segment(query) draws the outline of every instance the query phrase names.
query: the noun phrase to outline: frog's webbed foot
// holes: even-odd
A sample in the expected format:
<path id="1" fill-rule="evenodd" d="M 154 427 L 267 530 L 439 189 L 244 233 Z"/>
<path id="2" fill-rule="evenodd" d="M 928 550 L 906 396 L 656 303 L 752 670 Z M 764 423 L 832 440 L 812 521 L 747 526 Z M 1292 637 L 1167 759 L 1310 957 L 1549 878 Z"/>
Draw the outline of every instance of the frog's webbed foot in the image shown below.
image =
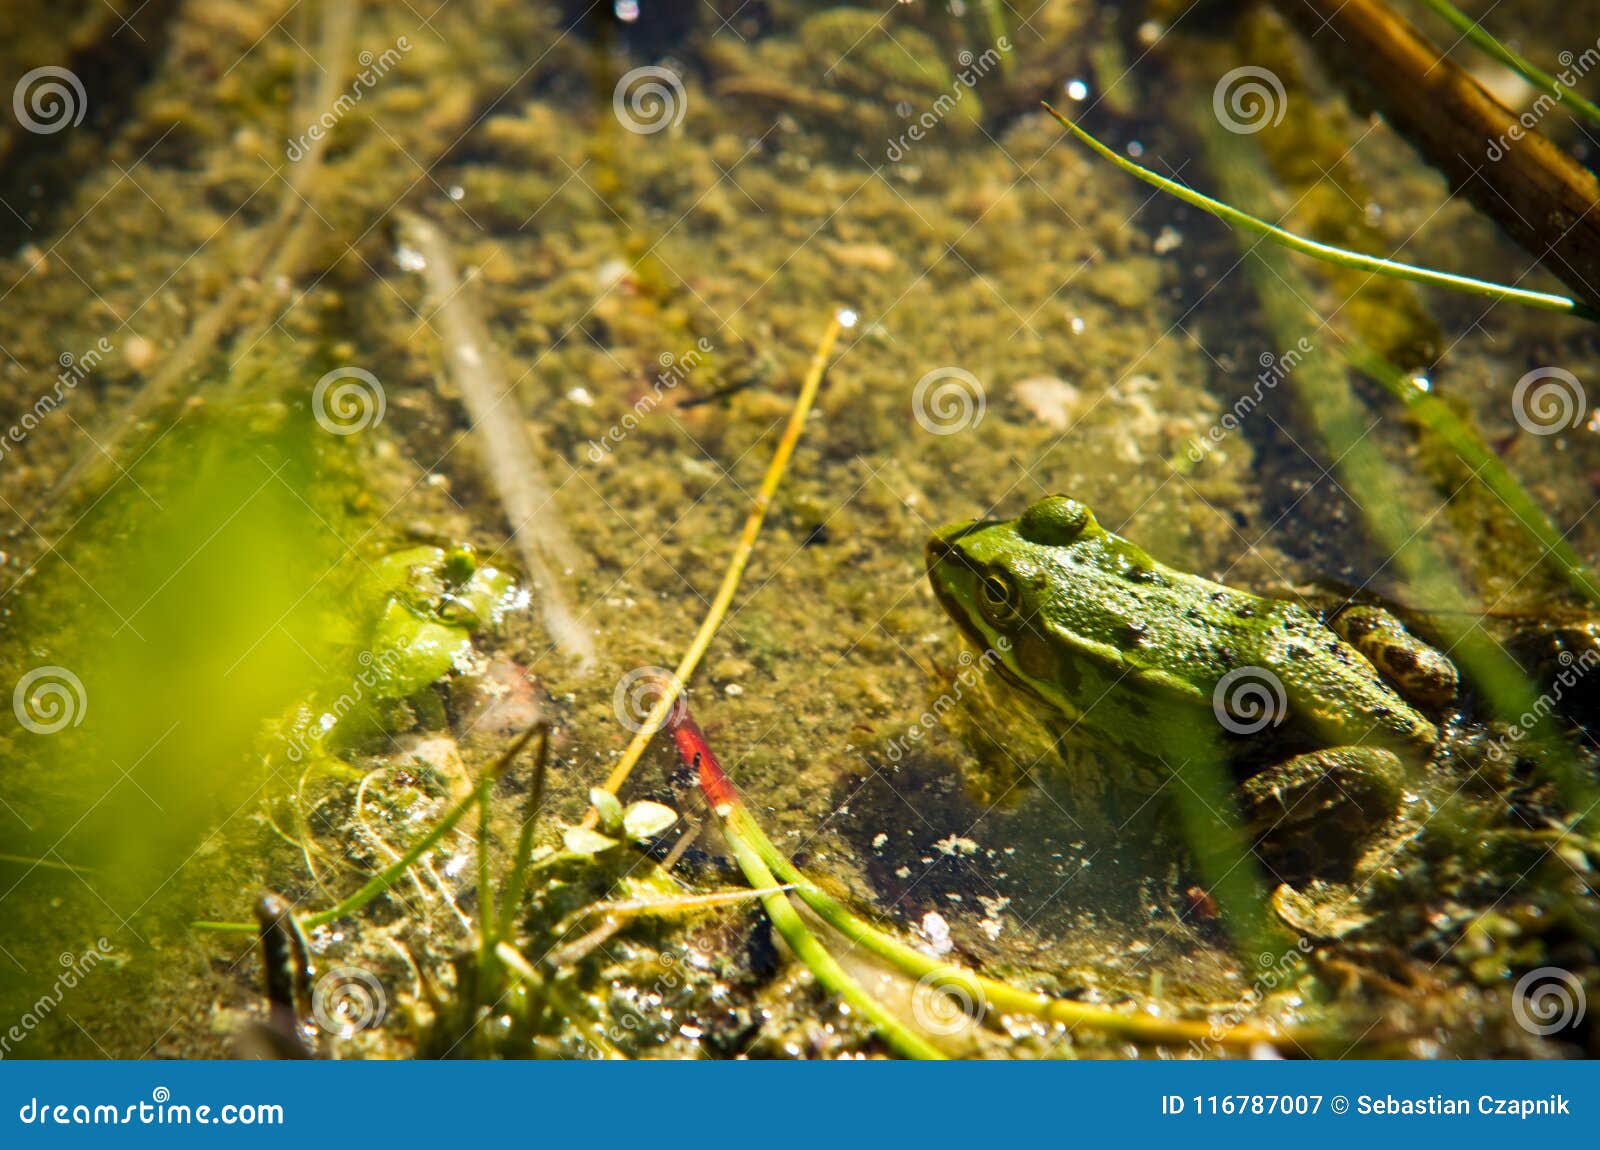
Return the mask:
<path id="1" fill-rule="evenodd" d="M 1398 757 L 1384 749 L 1354 746 L 1325 749 L 1303 754 L 1254 774 L 1240 785 L 1246 827 L 1254 839 L 1303 854 L 1314 871 L 1320 862 L 1348 862 L 1365 839 L 1395 813 L 1400 801 L 1406 771 Z"/>

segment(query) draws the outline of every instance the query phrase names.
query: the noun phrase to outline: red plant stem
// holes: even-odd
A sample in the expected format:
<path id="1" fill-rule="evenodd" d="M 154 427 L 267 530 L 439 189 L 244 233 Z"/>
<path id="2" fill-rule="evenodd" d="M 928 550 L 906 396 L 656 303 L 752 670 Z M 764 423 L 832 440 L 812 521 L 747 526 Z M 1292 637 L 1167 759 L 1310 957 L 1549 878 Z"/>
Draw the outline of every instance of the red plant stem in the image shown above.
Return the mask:
<path id="1" fill-rule="evenodd" d="M 685 764 L 696 771 L 700 787 L 708 802 L 720 816 L 739 803 L 738 794 L 717 760 L 703 733 L 689 712 L 687 702 L 681 701 L 672 709 L 664 726 L 671 736 Z"/>

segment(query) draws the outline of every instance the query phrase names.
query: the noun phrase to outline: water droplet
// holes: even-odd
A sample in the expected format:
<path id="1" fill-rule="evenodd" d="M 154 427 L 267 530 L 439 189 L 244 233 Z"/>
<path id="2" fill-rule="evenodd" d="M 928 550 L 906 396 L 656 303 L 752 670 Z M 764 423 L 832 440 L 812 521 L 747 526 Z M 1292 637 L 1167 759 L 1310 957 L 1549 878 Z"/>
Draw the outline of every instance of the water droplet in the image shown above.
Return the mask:
<path id="1" fill-rule="evenodd" d="M 1082 101 L 1086 99 L 1088 94 L 1088 86 L 1083 80 L 1074 79 L 1066 83 L 1065 90 L 1068 97 L 1076 101 Z"/>

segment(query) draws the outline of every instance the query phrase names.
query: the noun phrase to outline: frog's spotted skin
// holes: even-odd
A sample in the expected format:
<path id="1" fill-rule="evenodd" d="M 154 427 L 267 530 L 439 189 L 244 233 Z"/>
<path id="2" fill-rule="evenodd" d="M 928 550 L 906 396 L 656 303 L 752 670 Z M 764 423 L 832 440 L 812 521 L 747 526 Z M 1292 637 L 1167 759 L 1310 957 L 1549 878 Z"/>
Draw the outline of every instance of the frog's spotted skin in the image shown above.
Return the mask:
<path id="1" fill-rule="evenodd" d="M 1222 753 L 1252 765 L 1272 760 L 1276 749 L 1299 758 L 1277 774 L 1262 773 L 1244 795 L 1253 822 L 1297 821 L 1335 801 L 1347 776 L 1353 805 L 1366 812 L 1398 802 L 1401 758 L 1418 763 L 1430 756 L 1438 738 L 1434 725 L 1390 688 L 1370 661 L 1299 605 L 1245 593 L 1160 564 L 1139 547 L 1103 529 L 1086 506 L 1066 496 L 1048 496 L 1015 520 L 958 523 L 937 531 L 925 549 L 930 582 L 946 610 L 980 646 L 995 650 L 1005 677 L 1063 713 L 1079 735 L 1174 767 L 1199 755 Z M 1281 685 L 1281 710 L 1256 729 L 1220 723 L 1214 706 L 1223 677 L 1242 668 L 1259 668 Z"/>

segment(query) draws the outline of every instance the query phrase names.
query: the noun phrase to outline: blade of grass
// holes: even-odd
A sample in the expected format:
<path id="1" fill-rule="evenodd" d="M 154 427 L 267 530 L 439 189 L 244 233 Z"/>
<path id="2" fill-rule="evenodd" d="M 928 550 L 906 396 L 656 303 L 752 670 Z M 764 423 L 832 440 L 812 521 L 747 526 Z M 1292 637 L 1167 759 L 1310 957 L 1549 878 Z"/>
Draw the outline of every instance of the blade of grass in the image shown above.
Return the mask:
<path id="1" fill-rule="evenodd" d="M 783 881 L 816 915 L 847 939 L 926 986 L 956 992 L 964 1001 L 1003 1012 L 1023 1013 L 1069 1027 L 1084 1026 L 1146 1043 L 1173 1044 L 1194 1043 L 1244 1049 L 1259 1043 L 1303 1045 L 1330 1041 L 1333 1035 L 1301 1029 L 1278 1031 L 1242 1022 L 1229 1025 L 1131 1014 L 1056 998 L 1021 989 L 919 952 L 857 917 L 811 882 L 771 843 L 737 793 L 692 717 L 683 708 L 675 712 L 668 726 L 682 758 L 696 773 L 701 787 L 731 846 L 752 854 L 759 867 L 748 869 L 740 857 L 741 868 L 753 884 L 752 873 Z"/>
<path id="2" fill-rule="evenodd" d="M 433 828 L 391 864 L 375 875 L 354 893 L 331 908 L 299 919 L 302 929 L 313 930 L 356 912 L 383 893 L 425 854 L 439 843 L 487 794 L 522 750 L 542 728 L 536 725 L 525 732 L 485 770 L 474 790 L 455 803 Z M 192 929 L 205 932 L 255 933 L 259 928 L 255 923 L 201 921 L 190 924 Z"/>
<path id="3" fill-rule="evenodd" d="M 517 912 L 525 891 L 538 814 L 542 806 L 547 774 L 549 747 L 549 726 L 543 725 L 539 748 L 536 757 L 534 772 L 524 810 L 523 819 L 511 872 L 503 892 L 500 923 L 498 932 L 501 937 L 511 936 Z"/>
<path id="4" fill-rule="evenodd" d="M 806 422 L 839 333 L 847 325 L 842 312 L 833 316 L 815 351 L 784 432 L 760 486 L 717 593 L 696 634 L 669 681 L 662 684 L 662 693 L 602 787 L 615 795 L 631 773 L 654 735 L 660 730 L 702 658 L 732 602 L 771 503 Z M 584 825 L 593 828 L 599 817 L 592 808 L 585 817 Z"/>
<path id="5" fill-rule="evenodd" d="M 1381 546 L 1406 587 L 1431 610 L 1446 653 L 1475 685 L 1498 717 L 1508 722 L 1534 721 L 1531 733 L 1543 751 L 1536 769 L 1554 782 L 1569 810 L 1587 813 L 1596 807 L 1597 793 L 1562 735 L 1536 685 L 1480 625 L 1472 598 L 1430 530 L 1436 511 L 1412 505 L 1404 478 L 1385 458 L 1370 433 L 1370 414 L 1352 391 L 1340 365 L 1313 357 L 1300 364 L 1285 379 L 1346 491 L 1383 493 L 1385 497 L 1363 499 L 1359 506 L 1370 536 Z M 1321 315 L 1305 302 L 1317 295 L 1308 277 L 1279 249 L 1264 245 L 1248 246 L 1240 239 L 1248 276 L 1268 326 L 1279 340 L 1291 341 L 1306 330 L 1332 330 Z M 1254 140 L 1222 129 L 1210 116 L 1194 115 L 1192 127 L 1204 145 L 1207 165 L 1227 183 L 1229 196 L 1242 200 L 1268 186 L 1271 178 Z M 1471 433 L 1464 425 L 1445 426 L 1444 404 L 1405 397 L 1425 426 L 1430 419 L 1449 445 L 1460 448 Z M 1370 357 L 1366 362 L 1350 357 L 1358 370 L 1378 369 Z"/>
<path id="6" fill-rule="evenodd" d="M 793 905 L 785 895 L 772 889 L 780 885 L 747 832 L 751 823 L 724 819 L 723 832 L 741 870 L 753 888 L 770 892 L 761 896 L 762 904 L 773 924 L 788 945 L 826 989 L 840 997 L 860 1012 L 895 1051 L 905 1057 L 922 1060 L 943 1060 L 945 1055 L 907 1027 L 851 978 L 804 923 Z"/>
<path id="7" fill-rule="evenodd" d="M 1473 19 L 1447 0 L 1419 0 L 1422 4 L 1442 18 L 1483 52 L 1504 64 L 1534 87 L 1548 94 L 1560 103 L 1568 104 L 1594 123 L 1600 126 L 1600 107 L 1586 99 L 1497 39 Z"/>
<path id="8" fill-rule="evenodd" d="M 1590 320 L 1600 320 L 1600 315 L 1587 305 L 1572 298 L 1513 287 L 1362 254 L 1302 237 L 1158 174 L 1120 155 L 1064 116 L 1047 102 L 1042 106 L 1076 138 L 1123 171 L 1238 228 L 1262 236 L 1284 247 L 1336 265 L 1524 305 L 1542 310 L 1564 313 Z"/>

